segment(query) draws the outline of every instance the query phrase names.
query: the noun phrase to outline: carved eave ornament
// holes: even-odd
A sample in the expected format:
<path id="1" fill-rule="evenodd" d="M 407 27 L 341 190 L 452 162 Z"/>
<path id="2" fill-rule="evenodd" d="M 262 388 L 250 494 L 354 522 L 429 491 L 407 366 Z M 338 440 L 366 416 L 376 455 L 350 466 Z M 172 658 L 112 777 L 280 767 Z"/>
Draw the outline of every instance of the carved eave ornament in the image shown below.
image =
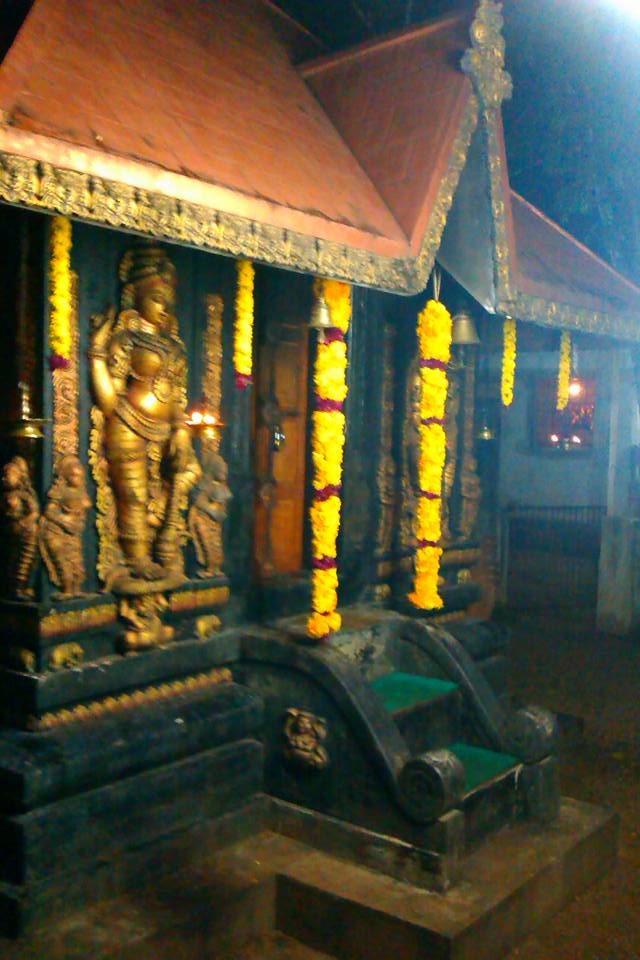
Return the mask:
<path id="1" fill-rule="evenodd" d="M 480 102 L 485 126 L 491 200 L 494 226 L 494 264 L 496 288 L 500 300 L 510 300 L 512 296 L 511 285 L 510 249 L 507 222 L 505 189 L 506 173 L 504 169 L 501 130 L 501 110 L 503 101 L 512 96 L 512 80 L 505 68 L 505 44 L 502 32 L 503 25 L 502 4 L 493 0 L 481 0 L 470 30 L 472 46 L 462 58 L 462 69 L 470 78 Z"/>
<path id="2" fill-rule="evenodd" d="M 541 325 L 610 336 L 636 342 L 640 340 L 640 312 L 609 309 L 594 310 L 529 294 L 518 289 L 514 264 L 516 252 L 512 226 L 510 222 L 511 196 L 505 158 L 501 116 L 501 104 L 512 95 L 512 80 L 505 68 L 505 44 L 502 32 L 503 24 L 502 3 L 495 0 L 480 0 L 470 31 L 471 47 L 461 59 L 462 69 L 470 78 L 479 101 L 487 151 L 490 195 L 493 226 L 493 255 L 496 296 L 495 312 Z"/>

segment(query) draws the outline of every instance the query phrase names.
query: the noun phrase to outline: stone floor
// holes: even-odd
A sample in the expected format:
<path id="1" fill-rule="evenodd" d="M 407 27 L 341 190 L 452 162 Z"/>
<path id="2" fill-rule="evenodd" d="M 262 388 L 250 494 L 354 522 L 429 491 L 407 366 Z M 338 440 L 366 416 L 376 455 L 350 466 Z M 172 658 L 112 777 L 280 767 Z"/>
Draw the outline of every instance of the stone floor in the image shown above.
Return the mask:
<path id="1" fill-rule="evenodd" d="M 504 617 L 513 630 L 513 692 L 525 702 L 539 702 L 558 712 L 579 717 L 585 722 L 582 733 L 569 723 L 561 749 L 562 793 L 588 802 L 612 807 L 621 817 L 620 857 L 616 866 L 600 881 L 510 954 L 509 960 L 640 960 L 640 639 L 624 639 L 596 634 L 592 614 L 541 612 L 524 611 Z"/>

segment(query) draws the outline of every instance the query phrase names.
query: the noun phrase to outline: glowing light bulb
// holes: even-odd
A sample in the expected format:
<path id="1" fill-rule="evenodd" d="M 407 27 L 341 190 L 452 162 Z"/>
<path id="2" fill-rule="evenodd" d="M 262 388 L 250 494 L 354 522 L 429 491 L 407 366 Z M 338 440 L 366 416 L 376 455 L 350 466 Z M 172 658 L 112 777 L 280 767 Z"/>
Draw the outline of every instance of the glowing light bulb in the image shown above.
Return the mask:
<path id="1" fill-rule="evenodd" d="M 194 424 L 199 424 L 203 422 L 203 414 L 199 411 L 195 410 L 191 413 L 190 422 Z"/>
<path id="2" fill-rule="evenodd" d="M 581 440 L 579 436 L 575 435 L 574 434 L 571 438 L 571 442 L 578 445 L 581 444 Z"/>
<path id="3" fill-rule="evenodd" d="M 579 381 L 575 380 L 570 383 L 568 390 L 570 396 L 575 397 L 579 396 L 583 390 L 583 384 Z"/>
<path id="4" fill-rule="evenodd" d="M 550 439 L 552 443 L 558 443 L 559 441 L 559 436 L 555 433 L 550 435 L 549 439 Z"/>

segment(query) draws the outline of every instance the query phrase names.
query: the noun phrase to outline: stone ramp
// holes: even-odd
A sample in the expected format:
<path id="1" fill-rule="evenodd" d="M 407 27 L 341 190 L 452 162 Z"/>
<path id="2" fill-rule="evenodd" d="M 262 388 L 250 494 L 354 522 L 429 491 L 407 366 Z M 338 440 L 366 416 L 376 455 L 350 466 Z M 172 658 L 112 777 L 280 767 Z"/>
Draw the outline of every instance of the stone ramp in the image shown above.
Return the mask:
<path id="1" fill-rule="evenodd" d="M 607 811 L 565 799 L 558 822 L 543 828 L 520 823 L 493 835 L 464 860 L 460 884 L 446 894 L 435 893 L 340 860 L 268 830 L 216 852 L 207 847 L 206 837 L 201 836 L 188 864 L 163 872 L 160 850 L 144 886 L 59 921 L 19 942 L 0 941 L 1 960 L 142 960 L 319 960 L 327 956 L 348 960 L 387 960 L 391 957 L 455 960 L 498 960 L 540 924 L 606 871 L 616 853 L 617 817 Z"/>

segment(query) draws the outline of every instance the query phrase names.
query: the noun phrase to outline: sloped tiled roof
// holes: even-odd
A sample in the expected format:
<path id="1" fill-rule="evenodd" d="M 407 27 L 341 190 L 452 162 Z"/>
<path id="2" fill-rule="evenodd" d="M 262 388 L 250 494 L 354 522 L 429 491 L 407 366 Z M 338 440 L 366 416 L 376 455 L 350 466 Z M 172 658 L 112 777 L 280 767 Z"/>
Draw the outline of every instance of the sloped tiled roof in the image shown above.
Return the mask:
<path id="1" fill-rule="evenodd" d="M 313 39 L 274 13 L 270 0 L 36 0 L 0 68 L 0 198 L 302 270 L 405 293 L 424 289 L 447 223 L 440 256 L 447 269 L 489 309 L 543 322 L 640 338 L 640 291 L 510 190 L 499 113 L 486 110 L 476 130 L 480 97 L 459 65 L 467 43 L 468 16 L 449 16 L 295 67 L 301 49 L 315 49 Z"/>
<path id="2" fill-rule="evenodd" d="M 464 17 L 455 16 L 393 35 L 317 61 L 301 68 L 302 74 L 316 94 L 334 124 L 375 185 L 407 236 L 414 254 L 418 251 L 450 158 L 452 140 L 460 126 L 463 114 L 472 91 L 470 82 L 460 69 L 460 61 L 468 42 L 468 22 Z"/>
<path id="3" fill-rule="evenodd" d="M 467 160 L 443 235 L 438 258 L 445 269 L 487 310 L 542 324 L 611 335 L 631 340 L 640 340 L 640 289 L 510 188 L 502 124 L 499 116 L 483 113 L 467 153 Z M 488 143 L 493 143 L 493 154 L 488 154 Z M 487 130 L 490 124 L 494 125 L 492 137 Z"/>
<path id="4" fill-rule="evenodd" d="M 390 254 L 406 251 L 405 237 L 383 201 L 295 69 L 261 5 L 248 0 L 210 4 L 186 0 L 37 0 L 0 69 L 0 108 L 14 130 L 31 133 L 146 164 L 229 190 L 228 209 L 248 210 L 248 198 L 275 206 L 298 214 L 291 222 L 321 236 L 333 234 Z M 234 194 L 245 199 L 233 204 Z"/>
<path id="5" fill-rule="evenodd" d="M 636 311 L 640 327 L 640 289 L 616 271 L 515 192 L 511 189 L 510 196 L 515 246 L 514 255 L 514 272 L 517 289 L 523 293 L 593 311 L 605 309 L 618 312 Z"/>
<path id="6" fill-rule="evenodd" d="M 25 170 L 0 163 L 0 198 L 27 202 L 118 225 L 118 211 L 124 209 L 128 218 L 119 225 L 144 230 L 160 222 L 166 237 L 402 292 L 412 292 L 425 285 L 478 111 L 470 85 L 457 65 L 465 44 L 464 20 L 450 19 L 306 67 L 296 68 L 289 39 L 296 26 L 279 24 L 267 0 L 114 0 L 37 0 L 0 68 L 0 156 L 28 158 L 35 165 Z M 84 176 L 87 198 L 83 207 L 65 170 Z M 346 119 L 365 114 L 377 133 L 367 139 L 363 127 Z M 174 212 L 148 208 L 149 198 L 171 198 Z M 339 82 L 344 103 L 331 79 L 341 76 L 346 63 L 353 85 Z M 128 187 L 132 195 L 119 195 L 112 184 Z"/>

